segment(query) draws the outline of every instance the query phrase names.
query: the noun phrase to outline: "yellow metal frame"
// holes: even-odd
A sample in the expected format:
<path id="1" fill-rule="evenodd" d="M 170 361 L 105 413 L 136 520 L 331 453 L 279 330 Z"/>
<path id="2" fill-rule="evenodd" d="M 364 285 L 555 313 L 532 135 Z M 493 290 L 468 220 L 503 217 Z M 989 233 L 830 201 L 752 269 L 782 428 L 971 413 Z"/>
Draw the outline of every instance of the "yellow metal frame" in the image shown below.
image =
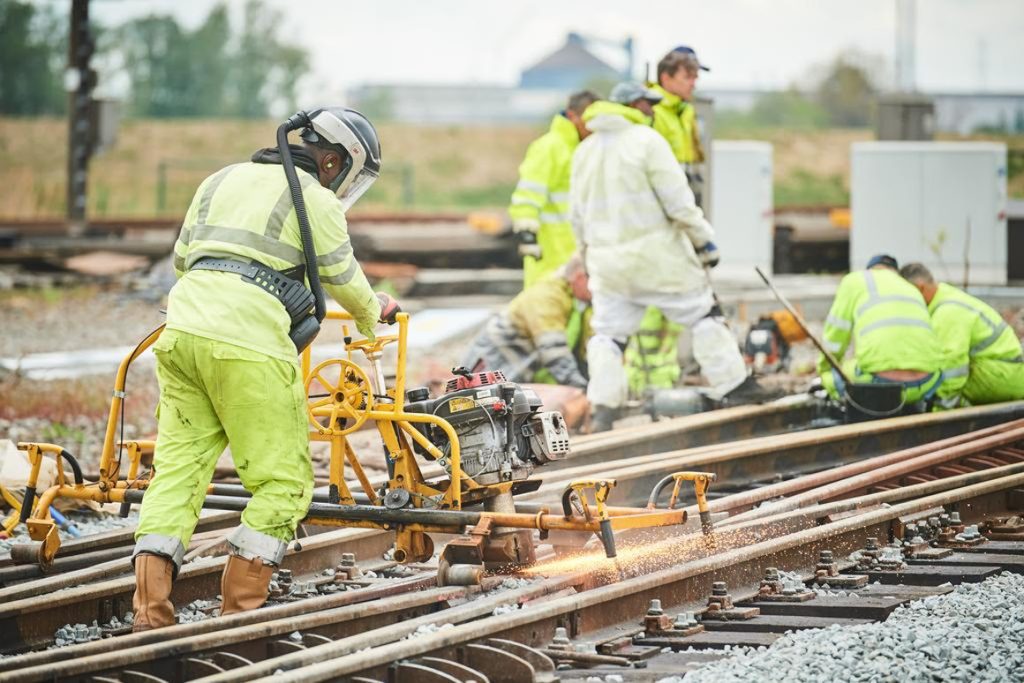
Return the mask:
<path id="1" fill-rule="evenodd" d="M 310 440 L 330 443 L 329 479 L 332 503 L 354 506 L 355 498 L 345 475 L 346 463 L 372 506 L 383 504 L 346 436 L 372 419 L 384 445 L 392 468 L 387 490 L 406 489 L 412 507 L 457 511 L 512 489 L 512 481 L 482 486 L 462 471 L 458 436 L 451 424 L 437 415 L 405 412 L 408 313 L 397 315 L 397 334 L 353 341 L 349 335 L 350 314 L 331 311 L 325 319 L 341 323 L 347 357 L 328 360 L 313 367 L 309 348 L 302 353 L 300 361 L 308 396 L 318 382 L 328 393 L 307 402 L 311 423 Z M 165 326 L 158 327 L 122 360 L 117 372 L 100 462 L 98 482 L 69 482 L 64 471 L 60 446 L 48 443 L 20 442 L 18 448 L 27 452 L 32 467 L 28 486 L 35 488 L 43 456 L 53 457 L 57 463 L 57 483 L 40 495 L 27 524 L 31 538 L 39 543 L 37 559 L 43 567 L 52 563 L 60 544 L 56 526 L 48 511 L 56 497 L 123 504 L 127 490 L 147 488 L 150 478 L 140 471 L 142 458 L 155 450 L 154 441 L 118 442 L 115 437 L 124 398 L 125 379 L 130 365 L 158 339 Z M 676 525 L 686 522 L 685 511 L 611 507 L 604 505 L 614 480 L 574 483 L 570 485 L 584 503 L 584 517 L 568 513 L 553 514 L 546 510 L 536 514 L 481 512 L 491 518 L 494 526 L 546 531 L 552 529 L 598 532 L 603 520 L 615 529 Z M 396 531 L 396 557 L 404 561 L 422 561 L 430 557 L 434 547 L 427 533 L 461 533 L 466 529 L 434 524 L 342 520 L 307 516 L 306 523 L 336 526 L 386 529 Z M 447 458 L 451 475 L 444 481 L 426 481 L 412 449 L 413 441 L 435 460 Z M 386 346 L 397 344 L 396 375 L 393 387 L 387 388 L 380 362 Z M 414 426 L 428 424 L 440 429 L 449 439 L 450 451 L 444 454 Z M 593 487 L 598 515 L 591 515 L 583 490 Z M 355 352 L 362 353 L 370 366 L 370 375 L 353 359 Z M 333 365 L 340 370 L 337 384 L 323 373 Z M 127 477 L 121 478 L 123 455 L 127 456 Z"/>

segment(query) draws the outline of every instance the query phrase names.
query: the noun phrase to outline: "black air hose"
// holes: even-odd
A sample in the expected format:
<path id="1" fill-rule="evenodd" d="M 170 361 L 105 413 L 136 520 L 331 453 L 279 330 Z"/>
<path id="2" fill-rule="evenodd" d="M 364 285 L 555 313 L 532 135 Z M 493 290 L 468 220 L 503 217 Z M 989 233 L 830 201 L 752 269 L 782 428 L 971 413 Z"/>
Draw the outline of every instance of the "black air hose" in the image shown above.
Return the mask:
<path id="1" fill-rule="evenodd" d="M 277 144 L 290 190 L 293 204 L 298 222 L 305 263 L 306 273 L 311 291 L 314 296 L 315 317 L 319 322 L 324 319 L 326 312 L 324 293 L 320 281 L 315 250 L 301 187 L 288 143 L 287 136 L 290 131 L 308 127 L 311 123 L 306 112 L 298 112 L 277 128 Z"/>

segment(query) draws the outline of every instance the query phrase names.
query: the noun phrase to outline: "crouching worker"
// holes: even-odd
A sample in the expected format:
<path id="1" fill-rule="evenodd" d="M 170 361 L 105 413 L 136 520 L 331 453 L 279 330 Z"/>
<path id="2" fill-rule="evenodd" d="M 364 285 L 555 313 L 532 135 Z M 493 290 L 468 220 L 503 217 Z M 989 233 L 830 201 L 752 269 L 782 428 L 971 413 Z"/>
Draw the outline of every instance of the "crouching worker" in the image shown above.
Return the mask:
<path id="1" fill-rule="evenodd" d="M 842 278 L 824 326 L 824 345 L 842 362 L 844 373 L 855 382 L 902 385 L 902 398 L 905 405 L 922 407 L 933 401 L 942 386 L 945 357 L 940 340 L 933 330 L 925 300 L 917 289 L 898 274 L 898 262 L 891 256 L 882 254 L 870 258 L 866 270 L 851 272 Z M 841 399 L 845 394 L 842 377 L 833 370 L 824 356 L 820 354 L 818 368 L 823 385 L 833 399 Z M 852 357 L 843 361 L 844 355 L 852 347 Z"/>
<path id="2" fill-rule="evenodd" d="M 587 276 L 580 257 L 576 255 L 554 273 L 529 286 L 512 300 L 506 309 L 491 319 L 473 342 L 462 364 L 473 371 L 501 370 L 508 381 L 553 383 L 585 389 L 587 385 L 585 350 L 589 337 L 590 299 Z"/>
<path id="3" fill-rule="evenodd" d="M 239 479 L 252 495 L 241 517 L 241 524 L 227 538 L 231 551 L 222 576 L 223 615 L 256 608 L 266 601 L 271 574 L 282 560 L 298 523 L 306 516 L 314 484 L 309 448 L 305 392 L 295 345 L 289 336 L 290 317 L 280 299 L 237 270 L 256 263 L 305 282 L 304 257 L 299 227 L 278 149 L 257 150 L 249 162 L 230 165 L 204 180 L 195 195 L 174 248 L 174 269 L 179 279 L 169 294 L 166 329 L 154 345 L 160 391 L 154 476 L 142 503 L 133 556 L 137 585 L 133 602 L 136 632 L 176 623 L 170 592 L 194 530 L 218 458 L 229 444 Z M 374 126 L 357 111 L 328 107 L 308 113 L 312 125 L 302 131 L 303 144 L 290 146 L 308 215 L 322 288 L 354 317 L 357 329 L 369 337 L 381 317 L 393 322 L 398 305 L 385 295 L 374 294 L 352 252 L 344 212 L 380 174 L 380 147 Z"/>
<path id="4" fill-rule="evenodd" d="M 927 304 L 932 326 L 943 344 L 948 357 L 940 398 L 942 407 L 954 407 L 960 404 L 977 405 L 1024 399 L 1024 357 L 1020 341 L 1013 330 L 992 307 L 984 302 L 949 284 L 935 281 L 932 274 L 922 263 L 911 263 L 900 269 L 901 275 L 918 288 Z"/>

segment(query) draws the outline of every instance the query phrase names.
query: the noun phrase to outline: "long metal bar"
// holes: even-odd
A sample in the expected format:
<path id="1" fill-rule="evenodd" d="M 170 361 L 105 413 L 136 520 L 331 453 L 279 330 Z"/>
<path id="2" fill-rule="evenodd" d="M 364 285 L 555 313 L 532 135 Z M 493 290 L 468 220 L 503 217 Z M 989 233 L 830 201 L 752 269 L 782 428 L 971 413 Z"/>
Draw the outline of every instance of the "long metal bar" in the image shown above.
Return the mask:
<path id="1" fill-rule="evenodd" d="M 902 460 L 931 452 L 937 449 L 970 443 L 976 439 L 1005 432 L 1024 422 L 1020 420 L 1013 422 L 1001 423 L 994 426 L 915 446 L 895 452 L 881 455 L 781 482 L 720 498 L 710 502 L 709 507 L 712 512 L 722 512 L 741 511 L 763 501 L 794 494 L 804 490 L 877 469 Z"/>
<path id="2" fill-rule="evenodd" d="M 969 455 L 983 452 L 1024 439 L 1024 421 L 1016 421 L 1012 429 L 999 433 L 907 458 L 902 458 L 884 467 L 877 467 L 857 475 L 849 476 L 837 481 L 790 496 L 780 501 L 768 503 L 750 511 L 731 517 L 732 522 L 756 518 L 827 500 L 896 477 L 929 467 L 960 459 Z"/>
<path id="3" fill-rule="evenodd" d="M 785 296 L 781 294 L 759 266 L 755 266 L 755 270 L 776 298 L 793 317 L 818 350 L 823 354 L 829 364 L 847 386 L 852 382 L 843 370 L 840 362 L 835 356 L 817 337 L 809 327 L 801 315 Z"/>
<path id="4" fill-rule="evenodd" d="M 666 569 L 505 614 L 442 630 L 413 639 L 350 654 L 344 642 L 330 643 L 237 669 L 205 679 L 218 682 L 261 680 L 272 675 L 274 681 L 307 682 L 330 680 L 383 666 L 388 663 L 432 652 L 480 638 L 528 631 L 534 635 L 523 639 L 525 643 L 550 639 L 557 621 L 575 613 L 582 629 L 590 630 L 622 614 L 642 614 L 642 606 L 652 597 L 658 596 L 668 606 L 680 604 L 682 595 L 692 594 L 693 586 L 710 587 L 710 577 L 727 569 L 745 584 L 761 574 L 760 560 L 771 556 L 773 564 L 783 569 L 806 565 L 817 556 L 816 550 L 827 543 L 849 546 L 867 530 L 890 523 L 903 516 L 1008 490 L 1024 484 L 1024 474 L 1018 474 L 904 503 L 774 539 L 762 541 Z M 587 619 L 596 608 L 606 613 L 591 624 Z M 799 554 L 786 553 L 799 548 Z"/>

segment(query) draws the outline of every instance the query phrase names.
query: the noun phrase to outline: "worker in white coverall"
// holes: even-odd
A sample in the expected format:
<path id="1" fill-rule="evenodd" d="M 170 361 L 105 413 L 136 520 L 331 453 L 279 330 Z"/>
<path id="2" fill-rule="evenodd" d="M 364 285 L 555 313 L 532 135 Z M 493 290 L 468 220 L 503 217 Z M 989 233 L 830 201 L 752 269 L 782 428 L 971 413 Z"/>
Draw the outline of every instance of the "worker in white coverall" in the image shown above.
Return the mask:
<path id="1" fill-rule="evenodd" d="M 727 404 L 759 402 L 776 397 L 750 378 L 736 340 L 723 319 L 699 255 L 714 248 L 711 241 L 715 233 L 695 201 L 684 174 L 665 139 L 650 127 L 652 107 L 662 96 L 636 83 L 621 83 L 612 90 L 611 101 L 592 103 L 583 116 L 592 134 L 580 143 L 575 153 L 570 183 L 572 223 L 577 242 L 584 254 L 593 298 L 593 336 L 586 347 L 590 374 L 587 392 L 591 406 L 593 431 L 608 430 L 626 400 L 627 380 L 622 351 L 629 336 L 637 332 L 647 306 L 657 306 L 668 319 L 691 328 L 694 357 L 709 385 L 707 396 Z"/>

